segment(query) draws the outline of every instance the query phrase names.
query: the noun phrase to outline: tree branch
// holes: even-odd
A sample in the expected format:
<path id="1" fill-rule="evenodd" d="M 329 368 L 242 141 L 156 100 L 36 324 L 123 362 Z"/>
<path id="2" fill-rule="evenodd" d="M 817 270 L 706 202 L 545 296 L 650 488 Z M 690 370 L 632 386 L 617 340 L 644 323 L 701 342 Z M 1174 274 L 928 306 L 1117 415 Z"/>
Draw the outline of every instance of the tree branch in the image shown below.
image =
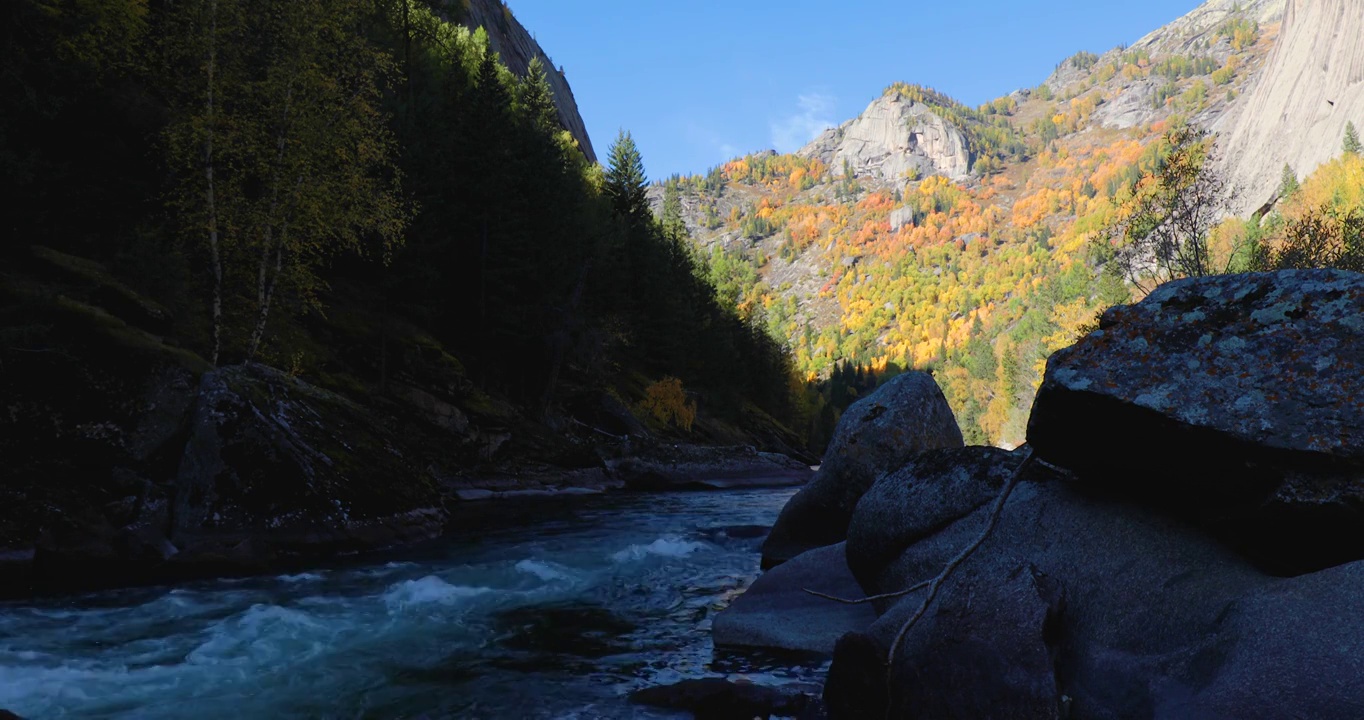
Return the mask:
<path id="1" fill-rule="evenodd" d="M 931 581 L 924 581 L 910 587 L 894 592 L 875 595 L 857 599 L 843 598 L 823 593 L 804 587 L 803 591 L 811 595 L 843 604 L 856 605 L 869 603 L 881 600 L 899 598 L 927 587 Z"/>
<path id="2" fill-rule="evenodd" d="M 887 702 L 887 718 L 890 720 L 891 705 L 890 701 L 895 658 L 907 634 L 923 616 L 936 597 L 942 586 L 955 570 L 981 546 L 993 530 L 1009 497 L 1033 459 L 1033 450 L 1029 448 L 1023 461 L 1005 484 L 991 509 L 986 525 L 977 539 L 964 549 L 946 565 L 942 572 L 930 581 L 927 594 L 914 614 L 903 624 L 895 637 L 887 654 L 886 664 Z"/>

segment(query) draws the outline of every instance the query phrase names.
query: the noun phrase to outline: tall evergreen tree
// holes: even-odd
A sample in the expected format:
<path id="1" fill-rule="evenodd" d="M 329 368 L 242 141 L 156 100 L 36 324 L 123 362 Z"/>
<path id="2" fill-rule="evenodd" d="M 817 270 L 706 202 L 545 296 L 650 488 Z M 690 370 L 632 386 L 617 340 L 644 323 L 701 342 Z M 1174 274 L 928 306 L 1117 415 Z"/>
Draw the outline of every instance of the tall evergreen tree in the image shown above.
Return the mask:
<path id="1" fill-rule="evenodd" d="M 630 133 L 622 129 L 609 151 L 608 168 L 606 174 L 606 192 L 610 197 L 617 214 L 633 222 L 639 222 L 648 217 L 649 210 L 646 194 L 646 180 L 642 158 Z"/>
<path id="2" fill-rule="evenodd" d="M 525 77 L 518 84 L 517 104 L 520 114 L 528 120 L 533 126 L 546 133 L 555 133 L 559 127 L 557 109 L 544 67 L 537 56 L 530 60 Z"/>
<path id="3" fill-rule="evenodd" d="M 1286 199 L 1297 193 L 1300 188 L 1300 183 L 1296 173 L 1289 163 L 1285 163 L 1282 172 L 1278 195 L 1282 199 Z"/>
<path id="4" fill-rule="evenodd" d="M 1364 151 L 1364 144 L 1362 144 L 1357 130 L 1353 122 L 1351 121 L 1346 123 L 1343 145 L 1343 150 L 1346 154 L 1357 155 Z"/>
<path id="5" fill-rule="evenodd" d="M 682 210 L 680 192 L 676 184 L 670 183 L 665 186 L 661 222 L 666 235 L 675 240 L 685 240 L 688 236 L 688 231 L 682 216 Z"/>

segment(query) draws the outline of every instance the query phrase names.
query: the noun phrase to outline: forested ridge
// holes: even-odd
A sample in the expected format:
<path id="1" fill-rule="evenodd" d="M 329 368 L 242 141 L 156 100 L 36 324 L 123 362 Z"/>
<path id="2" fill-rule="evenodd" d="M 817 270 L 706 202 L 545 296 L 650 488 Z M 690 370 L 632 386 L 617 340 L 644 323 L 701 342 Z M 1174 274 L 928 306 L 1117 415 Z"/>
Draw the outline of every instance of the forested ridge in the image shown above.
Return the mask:
<path id="1" fill-rule="evenodd" d="M 736 423 L 759 416 L 797 426 L 801 394 L 783 349 L 759 326 L 720 301 L 683 228 L 658 221 L 646 203 L 644 164 L 627 132 L 616 138 L 606 168 L 588 162 L 558 121 L 547 73 L 558 72 L 534 59 L 524 77 L 514 76 L 490 49 L 487 31 L 460 26 L 463 3 L 414 0 L 269 1 L 263 0 L 16 0 L 0 8 L 0 191 L 8 200 L 0 355 L 10 371 L 29 371 L 36 355 L 72 359 L 66 332 L 83 322 L 120 336 L 117 344 L 155 347 L 196 368 L 256 360 L 358 398 L 380 397 L 394 375 L 436 365 L 484 411 L 506 397 L 530 418 L 556 414 L 587 390 L 617 397 L 663 431 L 686 432 L 697 412 Z"/>

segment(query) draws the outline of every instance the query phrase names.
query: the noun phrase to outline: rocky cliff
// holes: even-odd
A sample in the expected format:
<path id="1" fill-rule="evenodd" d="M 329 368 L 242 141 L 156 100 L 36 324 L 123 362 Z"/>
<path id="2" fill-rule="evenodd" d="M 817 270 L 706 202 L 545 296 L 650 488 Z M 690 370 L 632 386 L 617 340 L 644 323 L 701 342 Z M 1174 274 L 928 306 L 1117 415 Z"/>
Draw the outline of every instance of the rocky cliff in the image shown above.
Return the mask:
<path id="1" fill-rule="evenodd" d="M 1243 190 L 1240 209 L 1247 210 L 1266 202 L 1274 192 L 1284 163 L 1291 164 L 1301 176 L 1340 153 L 1345 125 L 1349 120 L 1364 126 L 1364 0 L 1289 0 L 1281 36 L 1260 78 L 1244 101 L 1242 111 L 1222 131 L 1225 155 L 1230 171 Z"/>
<path id="2" fill-rule="evenodd" d="M 827 130 L 798 153 L 803 156 L 817 158 L 839 173 L 846 163 L 859 175 L 871 175 L 890 183 L 900 183 L 912 170 L 921 176 L 940 174 L 956 179 L 966 178 L 970 171 L 970 157 L 966 138 L 960 129 L 942 118 L 925 105 L 906 99 L 895 93 L 886 93 L 872 102 L 862 114 L 838 127 Z"/>
<path id="3" fill-rule="evenodd" d="M 524 75 L 532 58 L 538 57 L 546 67 L 548 79 L 558 108 L 560 124 L 571 133 L 590 162 L 596 162 L 597 158 L 571 89 L 561 68 L 552 61 L 534 38 L 502 2 L 495 0 L 465 0 L 466 9 L 460 21 L 472 28 L 484 27 L 488 33 L 492 48 L 499 53 L 503 62 L 518 75 Z"/>
<path id="4" fill-rule="evenodd" d="M 1229 20 L 1244 19 L 1256 22 L 1263 26 L 1281 20 L 1288 0 L 1209 0 L 1182 17 L 1144 36 L 1129 48 L 1135 50 L 1145 49 L 1157 53 L 1193 53 L 1195 43 L 1210 39 Z"/>

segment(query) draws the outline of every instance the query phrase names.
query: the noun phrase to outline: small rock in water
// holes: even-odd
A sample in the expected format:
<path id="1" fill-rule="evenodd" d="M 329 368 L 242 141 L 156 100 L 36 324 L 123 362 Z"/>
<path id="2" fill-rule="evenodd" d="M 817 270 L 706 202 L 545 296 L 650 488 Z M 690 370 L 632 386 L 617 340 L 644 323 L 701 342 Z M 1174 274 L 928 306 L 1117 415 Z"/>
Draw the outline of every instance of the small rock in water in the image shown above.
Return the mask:
<path id="1" fill-rule="evenodd" d="M 740 525 L 723 528 L 725 533 L 729 538 L 744 539 L 748 539 L 764 537 L 770 532 L 770 527 L 762 525 Z"/>
<path id="2" fill-rule="evenodd" d="M 21 717 L 9 711 L 0 708 L 0 720 L 24 720 Z"/>

